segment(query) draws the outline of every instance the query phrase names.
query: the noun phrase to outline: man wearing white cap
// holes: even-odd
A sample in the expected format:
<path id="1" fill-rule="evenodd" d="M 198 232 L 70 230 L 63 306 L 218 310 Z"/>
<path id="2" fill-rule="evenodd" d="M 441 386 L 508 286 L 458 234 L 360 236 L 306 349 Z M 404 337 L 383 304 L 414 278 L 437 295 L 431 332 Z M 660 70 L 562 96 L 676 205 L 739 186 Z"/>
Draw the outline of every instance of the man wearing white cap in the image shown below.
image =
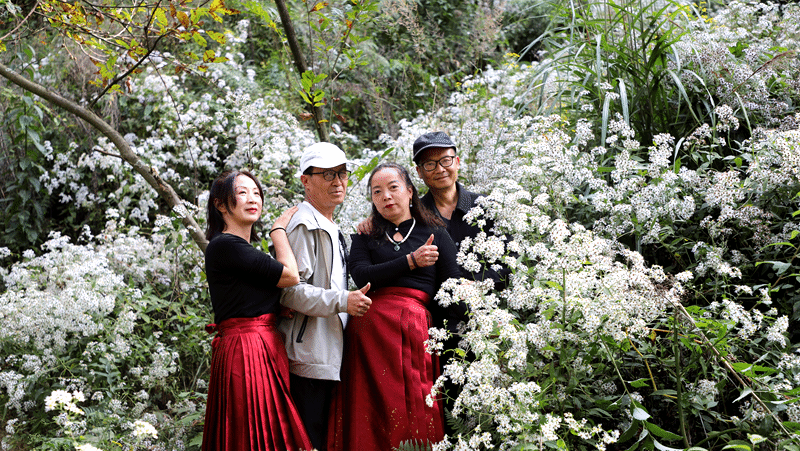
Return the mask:
<path id="1" fill-rule="evenodd" d="M 349 315 L 362 316 L 368 309 L 372 302 L 365 294 L 369 289 L 369 284 L 360 290 L 348 291 L 346 263 L 346 245 L 343 235 L 333 220 L 334 209 L 344 201 L 349 173 L 347 167 L 348 161 L 343 151 L 333 144 L 320 142 L 306 148 L 301 156 L 300 178 L 305 190 L 305 198 L 287 226 L 287 235 L 298 264 L 300 283 L 284 290 L 281 303 L 293 311 L 290 319 L 284 319 L 278 327 L 285 337 L 285 343 L 290 365 L 290 382 L 291 394 L 315 448 L 322 451 L 326 448 L 328 416 L 332 390 L 340 377 L 343 343 L 343 331 Z"/>

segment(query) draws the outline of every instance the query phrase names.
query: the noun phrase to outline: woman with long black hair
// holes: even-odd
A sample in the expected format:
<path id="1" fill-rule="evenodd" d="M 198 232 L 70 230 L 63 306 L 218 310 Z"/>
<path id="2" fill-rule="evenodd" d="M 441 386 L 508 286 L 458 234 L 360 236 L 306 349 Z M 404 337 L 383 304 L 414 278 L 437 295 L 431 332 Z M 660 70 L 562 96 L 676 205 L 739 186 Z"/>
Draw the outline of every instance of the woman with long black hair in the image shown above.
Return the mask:
<path id="1" fill-rule="evenodd" d="M 208 203 L 208 224 L 206 235 L 209 241 L 205 256 L 206 272 L 216 324 L 206 326 L 209 333 L 217 332 L 212 344 L 212 360 L 202 448 L 206 451 L 277 450 L 308 450 L 312 447 L 290 395 L 288 360 L 283 341 L 276 328 L 281 288 L 297 284 L 299 280 L 297 265 L 286 236 L 285 227 L 298 207 L 290 208 L 277 219 L 269 233 L 274 243 L 275 259 L 250 245 L 255 236 L 253 225 L 260 220 L 263 202 L 263 190 L 257 179 L 247 171 L 225 171 L 212 183 Z"/>
<path id="2" fill-rule="evenodd" d="M 425 346 L 432 317 L 429 308 L 441 284 L 450 277 L 460 277 L 460 269 L 456 262 L 456 248 L 439 219 L 420 204 L 417 192 L 406 169 L 394 163 L 383 163 L 373 170 L 368 181 L 373 205 L 369 235 L 354 234 L 348 264 L 354 281 L 359 287 L 371 282 L 372 289 L 367 294 L 372 300 L 371 308 L 362 316 L 350 318 L 345 333 L 345 346 L 341 382 L 334 396 L 328 450 L 385 450 L 397 447 L 404 441 L 413 440 L 434 443 L 443 439 L 443 416 L 441 404 L 436 400 L 429 406 L 425 400 L 439 374 L 438 357 L 426 352 Z"/>

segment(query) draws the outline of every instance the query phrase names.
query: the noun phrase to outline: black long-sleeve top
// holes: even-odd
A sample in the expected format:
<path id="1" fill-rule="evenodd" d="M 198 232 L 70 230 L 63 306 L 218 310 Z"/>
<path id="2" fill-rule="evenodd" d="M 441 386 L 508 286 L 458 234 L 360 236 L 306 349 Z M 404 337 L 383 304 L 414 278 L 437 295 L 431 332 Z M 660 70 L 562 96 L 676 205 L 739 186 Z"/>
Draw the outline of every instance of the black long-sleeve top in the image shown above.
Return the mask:
<path id="1" fill-rule="evenodd" d="M 393 244 L 385 236 L 377 240 L 367 235 L 353 234 L 351 250 L 349 255 L 348 266 L 354 282 L 360 287 L 370 282 L 373 288 L 390 287 L 402 287 L 418 289 L 427 293 L 433 298 L 443 282 L 449 278 L 461 278 L 461 271 L 456 262 L 457 249 L 444 228 L 430 228 L 418 220 L 411 234 L 406 241 L 399 245 L 400 249 L 396 251 Z M 435 235 L 433 243 L 438 247 L 439 257 L 435 265 L 411 270 L 406 256 L 417 249 L 427 241 L 431 234 Z M 409 231 L 413 220 L 407 220 L 396 228 L 404 237 Z M 390 229 L 389 234 L 395 233 Z"/>
<path id="2" fill-rule="evenodd" d="M 211 239 L 205 253 L 206 274 L 216 323 L 218 324 L 229 318 L 250 318 L 278 311 L 281 290 L 277 286 L 281 276 L 284 266 L 269 255 L 255 248 L 243 238 L 231 234 L 221 233 Z"/>

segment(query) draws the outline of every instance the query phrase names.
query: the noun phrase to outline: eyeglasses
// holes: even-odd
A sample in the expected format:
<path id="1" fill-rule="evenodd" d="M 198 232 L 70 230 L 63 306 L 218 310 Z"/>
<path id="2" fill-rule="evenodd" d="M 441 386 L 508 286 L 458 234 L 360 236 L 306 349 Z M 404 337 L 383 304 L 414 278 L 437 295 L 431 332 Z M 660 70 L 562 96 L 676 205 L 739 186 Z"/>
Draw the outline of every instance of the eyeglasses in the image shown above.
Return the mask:
<path id="1" fill-rule="evenodd" d="M 333 170 L 325 170 L 327 171 L 315 172 L 310 172 L 311 175 L 317 174 L 321 174 L 325 181 L 333 181 L 338 174 L 339 179 L 343 181 L 347 181 L 351 172 L 352 171 L 346 170 L 337 171 Z"/>
<path id="2" fill-rule="evenodd" d="M 456 157 L 454 156 L 446 156 L 436 160 L 428 160 L 421 164 L 421 166 L 424 170 L 429 172 L 435 170 L 438 163 L 444 168 L 452 166 L 453 163 Z"/>

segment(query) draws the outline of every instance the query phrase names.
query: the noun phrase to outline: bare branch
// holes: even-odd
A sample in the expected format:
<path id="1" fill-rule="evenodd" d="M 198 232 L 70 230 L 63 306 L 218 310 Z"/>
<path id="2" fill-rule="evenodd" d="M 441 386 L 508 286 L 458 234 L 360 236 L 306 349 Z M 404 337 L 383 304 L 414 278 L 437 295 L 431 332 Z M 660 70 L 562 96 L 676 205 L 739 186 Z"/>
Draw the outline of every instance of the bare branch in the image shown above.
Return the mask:
<path id="1" fill-rule="evenodd" d="M 36 1 L 36 2 L 27 15 L 22 20 L 17 26 L 4 36 L 0 37 L 0 41 L 2 41 L 17 31 L 23 24 L 27 22 L 30 17 L 34 12 L 38 6 L 39 4 L 39 0 Z"/>

